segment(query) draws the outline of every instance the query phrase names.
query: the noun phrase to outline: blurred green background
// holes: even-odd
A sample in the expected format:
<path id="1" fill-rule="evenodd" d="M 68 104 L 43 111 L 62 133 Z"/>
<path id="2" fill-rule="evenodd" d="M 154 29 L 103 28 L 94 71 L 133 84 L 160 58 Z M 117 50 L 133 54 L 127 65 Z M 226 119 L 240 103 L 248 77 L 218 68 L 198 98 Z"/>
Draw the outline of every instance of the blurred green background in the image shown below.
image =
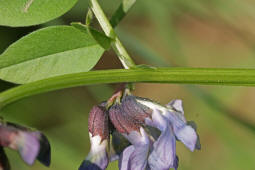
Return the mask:
<path id="1" fill-rule="evenodd" d="M 118 34 L 137 64 L 147 64 L 155 66 L 209 67 L 221 67 L 254 68 L 255 62 L 255 1 L 248 0 L 158 0 L 138 0 L 128 15 L 119 25 L 116 29 Z M 185 112 L 187 120 L 194 120 L 197 124 L 203 150 L 192 153 L 179 142 L 177 146 L 177 153 L 180 159 L 179 170 L 241 170 L 255 170 L 255 164 L 255 87 L 199 86 L 163 84 L 137 84 L 134 94 L 138 96 L 147 97 L 164 104 L 173 99 L 183 99 Z M 13 170 L 76 170 L 89 151 L 90 147 L 87 124 L 89 111 L 92 106 L 110 97 L 116 85 L 97 85 L 60 90 L 27 98 L 8 106 L 0 112 L 6 120 L 37 128 L 45 133 L 51 142 L 52 150 L 52 163 L 49 169 L 40 165 L 37 161 L 33 167 L 26 166 L 15 151 L 6 149 Z M 0 51 L 3 52 L 6 47 L 21 37 L 37 29 L 52 25 L 68 24 L 73 21 L 84 22 L 88 5 L 87 0 L 80 0 L 73 9 L 60 18 L 42 25 L 30 27 L 16 28 L 0 27 Z M 107 51 L 94 69 L 100 69 L 121 68 L 120 62 L 112 51 Z M 117 0 L 100 1 L 109 18 L 117 8 L 121 1 Z M 1 81 L 0 90 L 2 91 L 15 85 Z M 117 162 L 113 162 L 108 169 L 117 170 Z M 94 26 L 99 28 L 95 19 Z"/>

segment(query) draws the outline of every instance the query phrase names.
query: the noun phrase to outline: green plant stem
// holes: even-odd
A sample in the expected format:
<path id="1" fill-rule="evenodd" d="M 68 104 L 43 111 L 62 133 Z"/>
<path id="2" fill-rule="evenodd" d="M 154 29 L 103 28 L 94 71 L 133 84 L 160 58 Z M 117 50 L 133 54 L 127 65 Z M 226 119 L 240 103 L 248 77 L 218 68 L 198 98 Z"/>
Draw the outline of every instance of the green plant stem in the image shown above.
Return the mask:
<path id="1" fill-rule="evenodd" d="M 104 13 L 97 0 L 90 0 L 90 7 L 93 12 L 95 15 L 99 23 L 106 35 L 114 39 L 112 46 L 114 50 L 118 56 L 121 62 L 125 69 L 127 69 L 135 66 L 135 65 L 132 59 L 120 41 L 114 30 L 109 21 Z"/>
<path id="2" fill-rule="evenodd" d="M 0 94 L 0 108 L 6 105 L 16 101 L 25 97 L 31 96 L 37 94 L 60 89 L 78 86 L 95 84 L 112 83 L 133 82 L 140 83 L 138 82 L 151 83 L 169 83 L 192 84 L 215 85 L 224 85 L 247 86 L 255 86 L 255 69 L 231 69 L 197 68 L 141 68 L 137 69 L 119 69 L 109 70 L 95 71 L 80 73 L 70 74 L 51 78 L 34 82 L 16 87 L 1 93 Z"/>

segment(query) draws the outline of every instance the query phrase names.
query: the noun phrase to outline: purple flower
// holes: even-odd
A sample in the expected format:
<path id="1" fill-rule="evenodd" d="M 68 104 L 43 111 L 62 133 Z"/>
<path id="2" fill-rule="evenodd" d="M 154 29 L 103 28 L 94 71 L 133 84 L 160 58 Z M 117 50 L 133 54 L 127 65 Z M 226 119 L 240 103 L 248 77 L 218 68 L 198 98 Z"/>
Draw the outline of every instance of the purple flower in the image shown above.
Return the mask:
<path id="1" fill-rule="evenodd" d="M 176 139 L 182 142 L 186 147 L 192 151 L 200 148 L 199 138 L 197 134 L 194 122 L 187 122 L 184 116 L 181 100 L 175 100 L 166 105 L 165 107 L 148 99 L 137 97 L 126 93 L 122 95 L 122 93 L 117 93 L 108 101 L 96 106 L 91 110 L 89 120 L 89 129 L 91 144 L 91 150 L 85 161 L 81 165 L 79 170 L 85 170 L 94 169 L 98 170 L 105 169 L 110 161 L 119 160 L 119 170 L 167 170 L 171 168 L 178 169 L 178 158 L 176 154 Z"/>
<path id="2" fill-rule="evenodd" d="M 7 170 L 11 169 L 9 164 L 8 159 L 4 151 L 3 147 L 7 147 L 18 151 L 21 157 L 28 165 L 32 165 L 37 158 L 43 165 L 49 166 L 50 164 L 50 147 L 49 143 L 47 139 L 43 134 L 38 131 L 34 131 L 22 126 L 0 120 L 0 169 Z"/>

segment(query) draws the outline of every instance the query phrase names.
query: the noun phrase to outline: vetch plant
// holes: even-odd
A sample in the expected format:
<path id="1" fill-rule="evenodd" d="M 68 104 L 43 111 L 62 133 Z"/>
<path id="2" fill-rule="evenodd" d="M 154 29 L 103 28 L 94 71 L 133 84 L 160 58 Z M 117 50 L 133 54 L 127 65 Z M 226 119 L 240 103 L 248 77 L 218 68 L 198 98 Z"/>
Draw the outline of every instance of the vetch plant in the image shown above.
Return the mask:
<path id="1" fill-rule="evenodd" d="M 130 93 L 136 83 L 170 83 L 216 85 L 255 86 L 255 69 L 221 68 L 193 68 L 171 67 L 161 68 L 143 65 L 136 65 L 120 40 L 114 29 L 125 16 L 131 7 L 135 4 L 136 0 L 123 0 L 120 6 L 109 21 L 97 0 L 89 0 L 89 8 L 86 18 L 86 23 L 72 23 L 68 26 L 51 26 L 37 30 L 23 37 L 8 47 L 0 56 L 0 79 L 20 85 L 0 93 L 0 109 L 11 103 L 33 95 L 70 87 L 98 84 L 115 83 L 125 83 L 126 87 L 118 91 L 108 100 L 92 108 L 89 118 L 89 135 L 91 143 L 90 153 L 81 164 L 79 170 L 96 169 L 106 169 L 110 161 L 119 160 L 119 170 L 141 170 L 145 169 L 166 170 L 170 168 L 178 168 L 179 161 L 176 151 L 176 141 L 180 141 L 190 150 L 200 149 L 200 143 L 195 123 L 185 119 L 181 100 L 174 100 L 163 106 L 149 99 L 134 96 Z M 77 0 L 64 0 L 60 2 L 56 0 L 47 1 L 39 0 L 6 0 L 0 2 L 0 25 L 13 27 L 37 25 L 52 20 L 65 13 L 75 4 Z M 0 121 L 0 169 L 9 170 L 10 167 L 3 147 L 18 150 L 23 160 L 30 165 L 37 159 L 48 167 L 50 163 L 50 146 L 48 140 L 42 133 L 10 123 Z M 112 48 L 118 57 L 124 69 L 96 70 L 90 71 L 96 64 L 104 52 Z M 103 33 L 91 27 L 94 15 L 103 31 Z"/>

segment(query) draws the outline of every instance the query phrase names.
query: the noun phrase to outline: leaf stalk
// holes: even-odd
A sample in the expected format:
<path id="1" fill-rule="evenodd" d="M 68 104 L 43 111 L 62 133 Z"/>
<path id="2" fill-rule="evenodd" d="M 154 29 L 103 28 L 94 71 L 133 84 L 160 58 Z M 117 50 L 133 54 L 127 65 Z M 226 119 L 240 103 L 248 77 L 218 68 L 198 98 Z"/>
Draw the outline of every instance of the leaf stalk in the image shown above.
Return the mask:
<path id="1" fill-rule="evenodd" d="M 168 83 L 191 84 L 214 85 L 248 86 L 255 86 L 255 69 L 230 69 L 208 68 L 139 68 L 135 69 L 118 69 L 108 70 L 94 71 L 64 75 L 42 80 L 22 85 L 0 93 L 0 108 L 1 108 L 9 104 L 26 97 L 38 94 L 55 90 L 86 85 L 98 84 L 113 83 L 122 83 L 124 82 L 129 83 L 133 82 L 138 83 Z"/>
<path id="2" fill-rule="evenodd" d="M 135 66 L 135 64 L 132 59 L 129 55 L 125 48 L 122 44 L 106 16 L 103 11 L 97 0 L 90 0 L 90 7 L 97 19 L 100 25 L 107 36 L 108 36 L 115 40 L 114 41 L 112 44 L 112 46 L 114 50 L 118 56 L 122 64 L 125 69 L 128 69 Z"/>

